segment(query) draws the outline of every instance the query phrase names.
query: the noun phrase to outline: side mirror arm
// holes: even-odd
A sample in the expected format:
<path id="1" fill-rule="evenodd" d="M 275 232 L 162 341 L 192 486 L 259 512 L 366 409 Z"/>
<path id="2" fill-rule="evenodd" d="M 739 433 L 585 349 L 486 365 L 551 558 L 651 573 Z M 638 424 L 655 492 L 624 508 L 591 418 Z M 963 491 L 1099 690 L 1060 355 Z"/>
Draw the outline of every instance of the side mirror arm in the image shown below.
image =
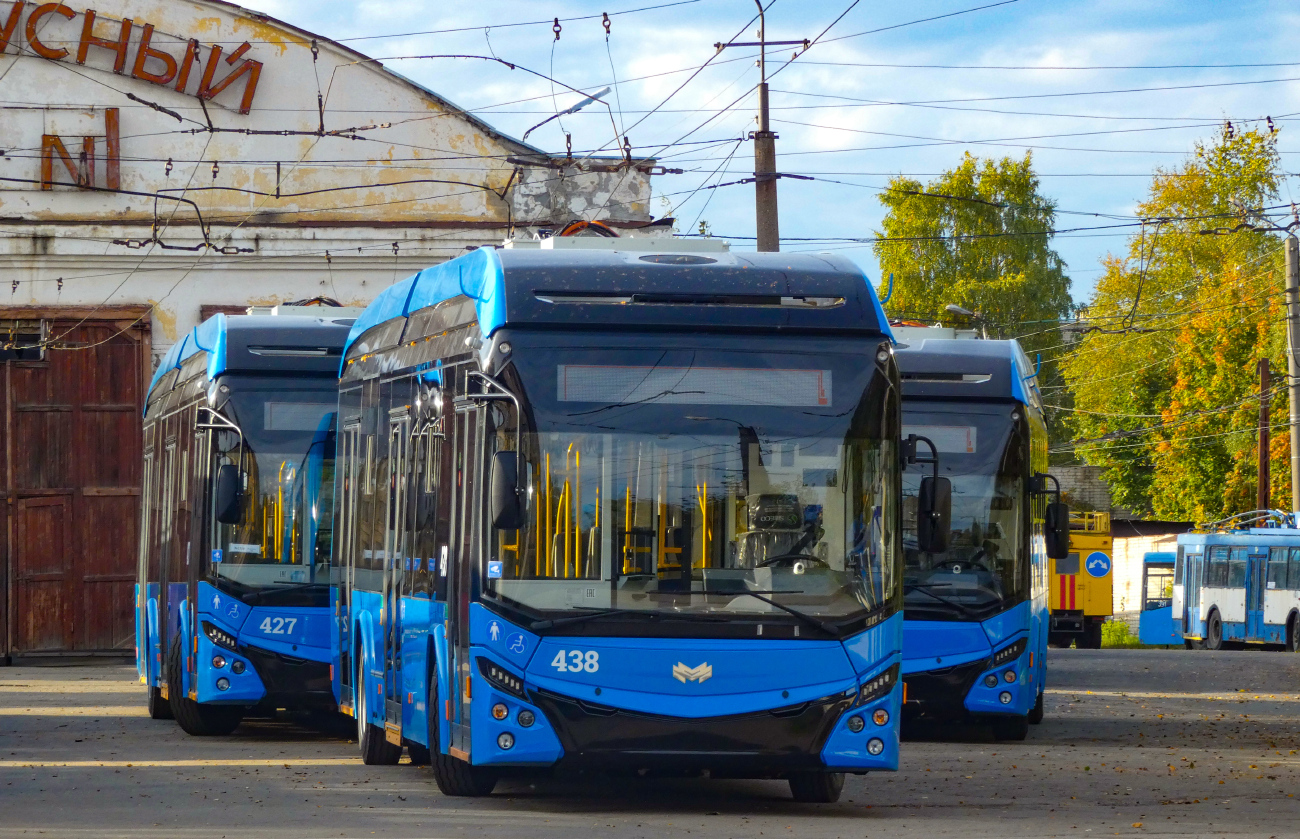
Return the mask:
<path id="1" fill-rule="evenodd" d="M 932 477 L 937 478 L 938 474 L 939 459 L 936 446 L 929 438 L 913 434 L 904 439 L 904 456 L 907 464 L 914 464 L 931 465 Z M 926 457 L 918 456 L 917 447 L 919 443 L 924 443 L 930 450 L 930 455 Z"/>

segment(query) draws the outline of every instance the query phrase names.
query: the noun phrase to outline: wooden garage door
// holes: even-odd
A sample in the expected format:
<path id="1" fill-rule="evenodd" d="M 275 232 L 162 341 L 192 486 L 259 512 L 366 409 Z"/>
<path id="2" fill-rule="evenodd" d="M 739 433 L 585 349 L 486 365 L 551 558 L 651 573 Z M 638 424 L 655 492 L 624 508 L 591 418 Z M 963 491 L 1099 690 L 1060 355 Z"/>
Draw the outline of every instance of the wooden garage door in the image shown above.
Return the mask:
<path id="1" fill-rule="evenodd" d="M 74 312 L 44 311 L 46 332 L 54 342 L 40 359 L 7 359 L 0 363 L 0 459 L 5 511 L 6 620 L 0 624 L 4 650 L 14 655 L 28 653 L 130 651 L 134 644 L 133 601 L 141 474 L 141 409 L 149 368 L 148 314 L 145 306 L 84 320 Z M 0 309 L 0 334 L 4 316 L 13 312 Z"/>

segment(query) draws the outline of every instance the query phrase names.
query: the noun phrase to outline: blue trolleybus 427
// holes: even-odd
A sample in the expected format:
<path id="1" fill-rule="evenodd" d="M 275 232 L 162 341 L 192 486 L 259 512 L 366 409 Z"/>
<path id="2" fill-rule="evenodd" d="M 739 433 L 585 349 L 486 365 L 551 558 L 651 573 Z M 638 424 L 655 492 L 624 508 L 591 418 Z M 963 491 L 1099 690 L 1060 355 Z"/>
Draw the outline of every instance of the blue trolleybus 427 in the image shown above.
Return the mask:
<path id="1" fill-rule="evenodd" d="M 1042 720 L 1048 621 L 1047 556 L 1062 557 L 1068 552 L 1068 508 L 1048 491 L 1056 481 L 1044 473 L 1047 468 L 1047 437 L 1035 373 L 1017 342 L 967 339 L 926 339 L 924 329 L 900 330 L 898 359 L 903 385 L 903 433 L 931 439 L 942 461 L 940 473 L 951 480 L 951 540 L 939 550 L 928 550 L 918 537 L 915 506 L 924 470 L 909 467 L 904 476 L 904 679 L 906 687 L 904 722 L 987 722 L 998 739 L 1024 739 L 1029 724 Z"/>
<path id="2" fill-rule="evenodd" d="M 1199 528 L 1203 531 L 1178 535 L 1170 608 L 1175 630 L 1188 648 L 1219 649 L 1242 649 L 1247 644 L 1292 651 L 1300 651 L 1300 534 L 1292 514 L 1275 511 L 1256 511 Z"/>
<path id="3" fill-rule="evenodd" d="M 184 730 L 195 735 L 229 734 L 250 710 L 331 709 L 329 568 L 338 365 L 352 317 L 214 316 L 175 344 L 161 363 L 149 389 L 144 424 L 143 495 L 137 595 L 137 665 L 149 691 L 149 712 L 154 719 L 173 716 Z"/>
<path id="4" fill-rule="evenodd" d="M 448 795 L 487 795 L 503 770 L 562 767 L 787 779 L 798 800 L 833 801 L 847 773 L 897 769 L 902 627 L 899 389 L 887 324 L 871 286 L 855 265 L 836 256 L 731 254 L 721 247 L 674 240 L 553 240 L 530 247 L 484 248 L 422 272 L 386 290 L 356 322 L 346 351 L 340 389 L 337 569 L 339 608 L 335 676 L 340 705 L 355 716 L 365 762 L 396 763 L 405 745 L 414 762 L 431 762 L 438 785 Z"/>

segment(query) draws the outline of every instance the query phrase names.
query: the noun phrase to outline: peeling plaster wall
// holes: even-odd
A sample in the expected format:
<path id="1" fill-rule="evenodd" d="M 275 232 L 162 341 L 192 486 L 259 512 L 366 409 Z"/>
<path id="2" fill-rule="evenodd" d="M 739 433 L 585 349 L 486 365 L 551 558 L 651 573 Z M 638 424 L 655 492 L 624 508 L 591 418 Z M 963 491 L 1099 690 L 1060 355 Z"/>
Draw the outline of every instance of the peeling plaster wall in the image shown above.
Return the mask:
<path id="1" fill-rule="evenodd" d="M 67 4 L 74 19 L 46 13 L 35 30 L 40 48 L 69 51 L 61 60 L 38 56 L 25 31 L 37 3 L 25 3 L 0 63 L 0 284 L 11 290 L 8 305 L 154 304 L 153 347 L 158 355 L 197 321 L 201 305 L 262 304 L 325 295 L 358 305 L 415 270 L 505 237 L 508 227 L 555 226 L 581 217 L 631 225 L 649 222 L 650 162 L 627 166 L 617 159 L 577 162 L 551 158 L 458 111 L 452 104 L 339 45 L 233 5 L 210 1 L 80 0 Z M 147 23 L 152 26 L 150 47 L 182 64 L 190 38 L 201 45 L 184 90 L 139 77 L 136 63 Z M 90 149 L 95 190 L 79 189 L 61 159 L 50 153 L 53 188 L 41 189 L 43 136 L 58 136 L 84 178 L 81 150 Z M 217 84 L 249 59 L 262 63 L 247 115 L 242 113 L 249 73 L 206 102 L 196 96 L 216 44 L 222 48 L 211 79 Z M 120 73 L 115 50 L 89 45 L 84 66 L 76 62 L 87 8 L 96 12 L 95 37 L 115 40 L 126 17 L 133 22 Z M 118 191 L 110 191 L 109 109 L 116 109 L 119 124 Z M 166 75 L 166 60 L 154 56 L 139 66 L 144 75 Z M 14 0 L 0 0 L 0 29 L 11 18 Z M 246 41 L 250 45 L 232 64 L 226 60 Z"/>

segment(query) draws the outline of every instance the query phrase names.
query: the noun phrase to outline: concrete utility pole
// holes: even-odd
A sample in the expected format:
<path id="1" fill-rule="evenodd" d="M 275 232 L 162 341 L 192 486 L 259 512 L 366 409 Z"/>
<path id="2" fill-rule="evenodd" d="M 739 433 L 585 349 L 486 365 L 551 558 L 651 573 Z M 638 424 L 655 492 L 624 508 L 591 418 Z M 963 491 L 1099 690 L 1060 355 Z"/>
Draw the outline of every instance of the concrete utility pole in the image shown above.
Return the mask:
<path id="1" fill-rule="evenodd" d="M 1269 361 L 1265 358 L 1257 362 L 1260 386 L 1259 403 L 1258 459 L 1257 510 L 1270 509 L 1270 492 L 1271 486 L 1269 450 L 1270 446 L 1269 433 L 1269 391 L 1271 386 Z"/>
<path id="2" fill-rule="evenodd" d="M 715 43 L 715 48 L 719 50 L 730 47 L 760 47 L 758 63 L 760 71 L 758 119 L 759 130 L 750 134 L 754 144 L 754 180 L 756 191 L 756 228 L 757 248 L 758 252 L 779 252 L 780 246 L 777 182 L 781 176 L 777 173 L 775 158 L 775 141 L 778 135 L 770 130 L 769 103 L 769 91 L 766 76 L 765 59 L 767 46 L 800 45 L 807 49 L 810 44 L 808 40 L 792 41 L 767 41 L 765 34 L 765 11 L 761 0 L 754 0 L 759 9 L 758 42 Z"/>
<path id="3" fill-rule="evenodd" d="M 1286 296 L 1287 312 L 1287 364 L 1289 403 L 1289 426 L 1291 453 L 1291 512 L 1300 511 L 1300 242 L 1293 233 L 1288 232 L 1285 242 Z"/>

